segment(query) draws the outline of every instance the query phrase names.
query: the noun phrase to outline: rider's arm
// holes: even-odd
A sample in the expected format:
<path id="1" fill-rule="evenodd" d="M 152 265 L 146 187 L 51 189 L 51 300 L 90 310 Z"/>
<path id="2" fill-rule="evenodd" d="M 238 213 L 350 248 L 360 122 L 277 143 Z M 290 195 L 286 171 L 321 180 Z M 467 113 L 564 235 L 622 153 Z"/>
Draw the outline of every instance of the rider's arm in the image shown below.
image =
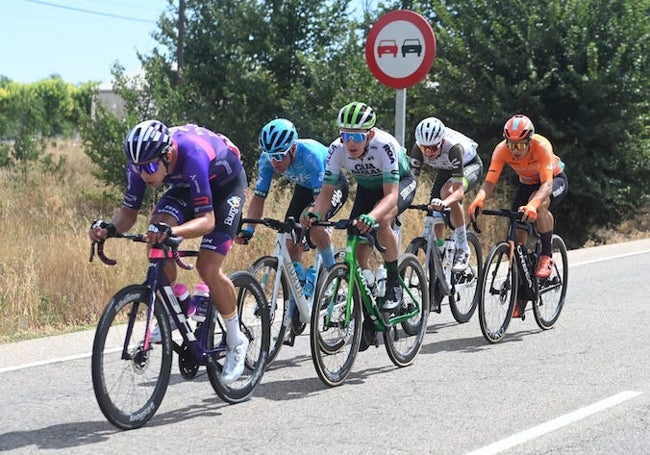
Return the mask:
<path id="1" fill-rule="evenodd" d="M 249 218 L 258 219 L 262 217 L 264 210 L 265 202 L 265 198 L 258 195 L 254 194 L 250 202 L 247 213 L 246 217 Z"/>
<path id="2" fill-rule="evenodd" d="M 138 210 L 137 210 L 122 206 L 112 218 L 111 223 L 116 227 L 116 232 L 120 233 L 124 233 L 128 231 L 135 223 L 137 219 Z"/>
<path id="3" fill-rule="evenodd" d="M 310 212 L 320 215 L 321 220 L 329 209 L 331 202 L 332 197 L 335 189 L 335 186 L 328 183 L 324 183 L 317 197 L 313 208 L 309 209 Z"/>
<path id="4" fill-rule="evenodd" d="M 462 144 L 458 143 L 449 150 L 448 155 L 449 160 L 452 164 L 451 175 L 452 192 L 443 201 L 445 206 L 449 206 L 452 204 L 463 200 L 464 194 L 463 179 L 464 181 L 464 167 L 463 163 L 464 153 L 464 149 Z"/>

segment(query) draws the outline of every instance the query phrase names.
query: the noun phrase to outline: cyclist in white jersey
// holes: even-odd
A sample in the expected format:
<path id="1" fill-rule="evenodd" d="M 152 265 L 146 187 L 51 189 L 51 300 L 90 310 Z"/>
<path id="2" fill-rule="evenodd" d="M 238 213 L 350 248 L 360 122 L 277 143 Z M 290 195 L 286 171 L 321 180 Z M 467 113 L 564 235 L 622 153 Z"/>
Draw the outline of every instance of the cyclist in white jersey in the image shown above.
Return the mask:
<path id="1" fill-rule="evenodd" d="M 433 167 L 437 172 L 431 190 L 429 208 L 433 210 L 440 210 L 448 206 L 451 210 L 451 222 L 455 228 L 453 234 L 455 240 L 456 248 L 452 269 L 456 273 L 460 273 L 465 270 L 469 262 L 470 250 L 467 241 L 463 205 L 464 192 L 474 187 L 482 180 L 483 170 L 483 164 L 477 152 L 477 143 L 461 133 L 445 126 L 438 118 L 428 117 L 421 121 L 415 129 L 415 142 L 410 155 L 410 164 L 416 179 L 419 175 L 423 164 Z M 443 239 L 443 232 L 444 224 L 438 222 L 435 226 L 437 239 Z"/>
<path id="2" fill-rule="evenodd" d="M 338 114 L 338 124 L 341 135 L 329 145 L 324 183 L 313 209 L 304 212 L 301 221 L 306 227 L 310 227 L 313 219 L 326 219 L 325 214 L 336 183 L 344 169 L 348 169 L 357 182 L 357 190 L 350 218 L 361 233 L 366 233 L 378 224 L 378 241 L 387 248 L 383 256 L 387 271 L 387 286 L 382 311 L 392 313 L 400 308 L 402 300 L 402 290 L 399 284 L 397 268 L 398 250 L 397 238 L 392 228 L 392 220 L 411 204 L 415 195 L 416 180 L 411 171 L 405 151 L 391 134 L 375 127 L 376 116 L 372 108 L 362 102 L 353 102 L 343 107 Z M 369 245 L 361 245 L 358 258 L 362 268 L 367 269 L 370 252 Z"/>

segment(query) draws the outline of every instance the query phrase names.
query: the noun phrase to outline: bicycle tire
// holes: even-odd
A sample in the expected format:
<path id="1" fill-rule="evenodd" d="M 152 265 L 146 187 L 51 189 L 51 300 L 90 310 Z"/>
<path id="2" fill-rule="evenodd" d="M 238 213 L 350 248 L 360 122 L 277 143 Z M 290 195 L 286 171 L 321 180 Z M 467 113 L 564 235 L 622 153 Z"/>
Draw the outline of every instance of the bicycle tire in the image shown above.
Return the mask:
<path id="1" fill-rule="evenodd" d="M 127 430 L 141 427 L 153 417 L 161 404 L 169 384 L 172 360 L 172 343 L 167 313 L 157 297 L 155 301 L 153 324 L 157 322 L 161 333 L 161 344 L 150 344 L 148 353 L 142 350 L 145 332 L 145 328 L 151 290 L 143 285 L 132 285 L 124 288 L 116 293 L 107 304 L 100 318 L 94 338 L 91 362 L 93 389 L 100 409 L 109 422 L 118 428 Z M 130 359 L 122 359 L 123 346 L 129 346 Z M 124 324 L 130 317 L 134 315 L 133 324 Z"/>
<path id="2" fill-rule="evenodd" d="M 452 273 L 452 287 L 449 302 L 450 309 L 455 320 L 459 323 L 465 323 L 469 321 L 473 315 L 478 305 L 479 296 L 478 291 L 479 276 L 482 265 L 482 256 L 481 245 L 479 240 L 475 233 L 471 232 L 467 232 L 467 241 L 471 251 L 468 267 L 461 273 Z"/>
<path id="3" fill-rule="evenodd" d="M 405 367 L 412 363 L 420 350 L 427 325 L 429 303 L 428 298 L 427 279 L 420 260 L 411 253 L 405 253 L 399 256 L 398 271 L 406 287 L 403 293 L 402 311 L 409 313 L 419 307 L 419 313 L 409 320 L 396 325 L 391 325 L 383 334 L 385 348 L 390 359 L 397 367 Z"/>
<path id="4" fill-rule="evenodd" d="M 563 308 L 566 296 L 568 279 L 568 259 L 566 246 L 562 238 L 557 235 L 553 235 L 552 240 L 552 252 L 554 264 L 552 273 L 548 278 L 538 279 L 538 297 L 533 304 L 533 312 L 536 323 L 541 329 L 546 330 L 552 329 L 558 319 Z"/>
<path id="5" fill-rule="evenodd" d="M 439 313 L 441 313 L 441 306 L 444 295 L 440 289 L 439 280 L 431 263 L 426 264 L 426 252 L 428 240 L 423 237 L 416 237 L 410 242 L 405 251 L 413 254 L 418 258 L 422 265 L 427 278 L 427 285 L 429 292 L 429 298 L 430 306 L 429 311 Z"/>
<path id="6" fill-rule="evenodd" d="M 221 382 L 221 374 L 225 357 L 212 361 L 207 361 L 207 371 L 210 382 L 217 395 L 226 402 L 233 404 L 248 400 L 261 380 L 267 365 L 270 340 L 270 322 L 269 309 L 263 289 L 252 274 L 246 271 L 237 271 L 229 276 L 234 285 L 237 293 L 237 309 L 239 317 L 240 328 L 243 334 L 248 337 L 250 342 L 246 357 L 244 372 L 237 380 L 227 386 Z M 225 345 L 225 324 L 218 312 L 211 308 L 212 316 L 207 320 L 210 336 L 208 342 L 208 348 L 213 348 L 217 339 Z"/>
<path id="7" fill-rule="evenodd" d="M 249 272 L 258 280 L 264 291 L 269 307 L 271 331 L 271 335 L 268 360 L 269 365 L 278 355 L 285 339 L 287 327 L 284 322 L 290 303 L 290 293 L 288 284 L 284 276 L 281 277 L 278 295 L 274 301 L 273 294 L 274 285 L 278 268 L 278 259 L 273 256 L 264 256 L 257 259 L 249 268 Z"/>
<path id="8" fill-rule="evenodd" d="M 317 294 L 312 310 L 310 328 L 310 345 L 313 363 L 319 377 L 326 385 L 334 387 L 342 384 L 351 372 L 361 341 L 362 317 L 361 298 L 355 284 L 349 282 L 350 272 L 348 264 L 337 263 L 327 271 Z M 347 300 L 348 294 L 352 295 L 352 306 L 348 315 Z M 345 325 L 346 318 L 350 322 Z"/>
<path id="9" fill-rule="evenodd" d="M 485 339 L 490 343 L 497 343 L 503 338 L 510 322 L 516 300 L 518 279 L 515 265 L 510 264 L 510 243 L 502 242 L 493 246 L 487 256 L 480 278 L 479 320 L 482 333 Z"/>

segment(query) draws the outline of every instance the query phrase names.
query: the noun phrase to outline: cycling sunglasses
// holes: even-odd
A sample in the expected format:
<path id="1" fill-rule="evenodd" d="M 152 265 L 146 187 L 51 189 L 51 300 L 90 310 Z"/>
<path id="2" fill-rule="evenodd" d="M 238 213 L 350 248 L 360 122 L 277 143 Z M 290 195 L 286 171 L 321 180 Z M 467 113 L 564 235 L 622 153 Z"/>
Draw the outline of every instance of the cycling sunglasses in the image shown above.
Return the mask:
<path id="1" fill-rule="evenodd" d="M 435 153 L 440 149 L 441 145 L 422 145 L 418 144 L 418 145 L 420 149 L 423 154 L 431 154 Z"/>
<path id="2" fill-rule="evenodd" d="M 355 143 L 360 143 L 366 140 L 367 136 L 368 136 L 369 132 L 341 132 L 341 138 L 342 142 L 346 143 L 347 142 L 352 141 Z"/>
<path id="3" fill-rule="evenodd" d="M 283 161 L 286 156 L 288 152 L 288 150 L 283 152 L 270 153 L 268 154 L 271 160 L 278 162 L 279 162 Z"/>
<path id="4" fill-rule="evenodd" d="M 158 171 L 160 164 L 160 158 L 158 160 L 142 164 L 131 163 L 133 168 L 138 174 L 144 171 L 146 173 L 150 175 L 154 174 Z"/>
<path id="5" fill-rule="evenodd" d="M 516 150 L 522 151 L 526 150 L 529 144 L 529 141 L 519 141 L 515 142 L 511 141 L 506 141 L 507 147 L 511 150 L 518 149 Z"/>

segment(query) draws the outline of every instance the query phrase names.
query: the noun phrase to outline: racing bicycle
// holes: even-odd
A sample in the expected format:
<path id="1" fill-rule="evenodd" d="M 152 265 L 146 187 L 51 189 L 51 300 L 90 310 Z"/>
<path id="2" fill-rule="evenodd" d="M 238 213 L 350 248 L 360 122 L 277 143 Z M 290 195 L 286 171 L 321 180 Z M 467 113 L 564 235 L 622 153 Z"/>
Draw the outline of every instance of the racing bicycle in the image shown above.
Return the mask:
<path id="1" fill-rule="evenodd" d="M 419 260 L 411 252 L 400 255 L 398 262 L 399 281 L 403 289 L 403 303 L 392 315 L 387 315 L 380 310 L 383 298 L 377 296 L 366 280 L 356 257 L 357 247 L 363 241 L 382 252 L 386 249 L 377 242 L 376 229 L 362 235 L 349 219 L 334 222 L 318 222 L 322 226 L 331 226 L 337 229 L 347 229 L 347 238 L 344 259 L 327 270 L 317 288 L 317 295 L 312 308 L 310 330 L 310 344 L 313 363 L 320 379 L 329 386 L 341 385 L 351 372 L 357 353 L 373 344 L 377 347 L 376 333 L 382 333 L 385 347 L 390 360 L 399 367 L 408 366 L 413 362 L 420 349 L 426 330 L 429 304 L 425 273 Z"/>
<path id="2" fill-rule="evenodd" d="M 188 270 L 192 268 L 183 258 L 198 256 L 198 252 L 179 250 L 180 237 L 166 237 L 163 243 L 153 245 L 149 252 L 149 262 L 145 282 L 124 287 L 111 298 L 101 315 L 95 334 L 91 359 L 93 388 L 100 409 L 109 422 L 121 429 L 139 428 L 152 418 L 161 404 L 169 383 L 173 350 L 177 353 L 181 376 L 186 379 L 193 378 L 200 366 L 206 366 L 210 383 L 219 397 L 229 403 L 238 403 L 249 398 L 261 380 L 266 366 L 270 337 L 269 314 L 264 293 L 256 279 L 249 272 L 237 271 L 230 276 L 237 292 L 237 305 L 241 331 L 250 341 L 245 361 L 246 367 L 242 376 L 229 386 L 221 382 L 223 360 L 227 350 L 225 324 L 218 312 L 210 304 L 205 322 L 199 324 L 193 329 L 163 271 L 166 261 L 173 259 L 180 268 Z M 104 240 L 92 244 L 90 260 L 96 255 L 107 265 L 115 265 L 116 261 L 104 255 Z M 113 236 L 137 242 L 147 242 L 143 234 L 114 234 Z M 158 324 L 161 335 L 161 344 L 151 343 L 151 332 L 154 322 Z M 180 344 L 171 336 L 170 317 L 178 328 L 182 339 Z"/>
<path id="3" fill-rule="evenodd" d="M 480 280 L 479 289 L 479 320 L 482 333 L 486 340 L 491 343 L 499 342 L 503 338 L 511 320 L 517 304 L 521 319 L 525 318 L 525 308 L 528 301 L 532 301 L 533 314 L 538 326 L 544 330 L 551 329 L 557 321 L 564 305 L 567 290 L 568 274 L 567 250 L 563 239 L 555 233 L 552 237 L 552 252 L 553 266 L 551 274 L 548 278 L 536 278 L 535 272 L 541 251 L 541 241 L 539 233 L 533 223 L 521 221 L 522 212 L 504 209 L 494 210 L 482 210 L 483 215 L 503 217 L 509 219 L 506 239 L 493 245 L 487 255 Z M 530 247 L 516 241 L 516 232 L 518 227 L 527 229 Z M 477 233 L 481 232 L 476 222 L 476 216 L 473 222 L 474 229 Z"/>
<path id="4" fill-rule="evenodd" d="M 437 247 L 438 240 L 434 227 L 434 211 L 430 211 L 426 204 L 408 206 L 409 209 L 426 212 L 423 234 L 419 237 L 414 238 L 407 247 L 405 251 L 415 254 L 423 264 L 429 287 L 430 310 L 441 314 L 442 299 L 447 296 L 450 309 L 455 320 L 460 323 L 464 323 L 470 320 L 477 307 L 479 298 L 477 288 L 482 261 L 482 251 L 480 242 L 475 233 L 467 230 L 467 241 L 471 251 L 469 264 L 463 272 L 453 273 L 452 268 L 455 251 L 455 242 L 451 236 L 446 238 L 442 250 Z M 446 208 L 439 212 L 446 226 L 453 230 L 450 218 L 450 209 Z"/>

